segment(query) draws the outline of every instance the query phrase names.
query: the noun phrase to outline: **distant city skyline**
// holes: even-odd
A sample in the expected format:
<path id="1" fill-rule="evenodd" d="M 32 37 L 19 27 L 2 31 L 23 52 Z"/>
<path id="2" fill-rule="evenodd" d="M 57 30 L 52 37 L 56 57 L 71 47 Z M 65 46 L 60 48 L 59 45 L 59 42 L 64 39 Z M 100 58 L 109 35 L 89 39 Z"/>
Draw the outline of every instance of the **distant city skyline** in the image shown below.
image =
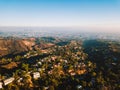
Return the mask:
<path id="1" fill-rule="evenodd" d="M 113 32 L 116 31 L 118 32 L 120 29 L 120 0 L 0 0 L 0 26 L 25 26 L 36 27 L 34 26 L 41 27 L 68 27 L 84 29 L 103 30 L 113 30 Z"/>

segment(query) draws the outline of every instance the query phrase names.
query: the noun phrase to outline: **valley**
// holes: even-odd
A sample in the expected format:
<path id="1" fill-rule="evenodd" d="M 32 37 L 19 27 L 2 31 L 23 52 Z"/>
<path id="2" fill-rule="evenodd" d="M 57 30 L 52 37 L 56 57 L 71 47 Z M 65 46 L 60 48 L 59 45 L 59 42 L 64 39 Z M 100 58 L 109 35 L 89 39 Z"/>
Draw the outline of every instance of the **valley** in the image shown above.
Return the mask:
<path id="1" fill-rule="evenodd" d="M 2 89 L 18 89 L 22 90 L 29 89 L 35 89 L 45 90 L 43 89 L 47 88 L 50 90 L 53 88 L 56 90 L 60 90 L 61 88 L 64 90 L 68 89 L 71 90 L 77 90 L 77 86 L 81 87 L 82 90 L 90 89 L 95 90 L 97 88 L 100 90 L 102 89 L 119 90 L 120 86 L 118 85 L 120 84 L 119 79 L 120 73 L 119 69 L 120 61 L 120 55 L 119 50 L 120 46 L 119 41 L 113 41 L 98 39 L 85 40 L 83 39 L 69 39 L 50 37 L 30 38 L 26 37 L 28 38 L 9 38 L 5 38 L 1 39 L 1 43 L 0 45 L 1 49 L 0 53 L 2 53 L 0 59 L 0 78 L 1 84 L 3 81 Z M 7 85 L 5 85 L 4 80 L 8 79 L 11 77 L 15 79 L 12 82 Z"/>

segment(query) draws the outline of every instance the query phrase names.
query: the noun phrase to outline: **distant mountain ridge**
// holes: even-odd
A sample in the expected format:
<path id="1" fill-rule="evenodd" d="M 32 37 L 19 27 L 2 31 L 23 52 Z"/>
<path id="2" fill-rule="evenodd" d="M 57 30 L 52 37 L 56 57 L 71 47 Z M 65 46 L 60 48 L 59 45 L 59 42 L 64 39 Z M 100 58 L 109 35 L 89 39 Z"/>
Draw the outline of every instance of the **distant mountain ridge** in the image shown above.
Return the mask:
<path id="1" fill-rule="evenodd" d="M 1 36 L 0 41 L 0 57 L 8 55 L 13 55 L 18 54 L 32 50 L 40 50 L 52 47 L 56 45 L 60 46 L 65 45 L 69 43 L 69 39 L 68 41 L 57 38 L 49 37 L 33 38 L 34 37 L 24 38 L 20 38 L 10 37 L 2 38 Z"/>

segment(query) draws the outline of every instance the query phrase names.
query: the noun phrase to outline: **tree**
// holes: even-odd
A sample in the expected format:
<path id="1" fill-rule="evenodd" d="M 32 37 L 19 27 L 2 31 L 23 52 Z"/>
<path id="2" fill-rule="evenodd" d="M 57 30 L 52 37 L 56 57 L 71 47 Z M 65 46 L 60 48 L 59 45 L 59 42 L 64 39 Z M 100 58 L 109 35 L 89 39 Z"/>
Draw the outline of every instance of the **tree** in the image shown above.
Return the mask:
<path id="1" fill-rule="evenodd" d="M 33 87 L 32 79 L 30 75 L 26 75 L 23 80 L 23 81 L 25 88 L 25 89 L 29 89 L 29 88 Z"/>
<path id="2" fill-rule="evenodd" d="M 19 61 L 22 57 L 19 55 L 18 54 L 15 58 L 15 61 Z"/>
<path id="3" fill-rule="evenodd" d="M 54 86 L 51 85 L 49 88 L 49 90 L 55 90 Z"/>
<path id="4" fill-rule="evenodd" d="M 22 69 L 28 72 L 29 68 L 29 64 L 24 64 L 23 62 L 22 67 Z"/>
<path id="5" fill-rule="evenodd" d="M 5 57 L 4 59 L 3 57 L 1 61 L 3 62 L 1 63 L 3 63 L 7 62 L 6 61 Z"/>

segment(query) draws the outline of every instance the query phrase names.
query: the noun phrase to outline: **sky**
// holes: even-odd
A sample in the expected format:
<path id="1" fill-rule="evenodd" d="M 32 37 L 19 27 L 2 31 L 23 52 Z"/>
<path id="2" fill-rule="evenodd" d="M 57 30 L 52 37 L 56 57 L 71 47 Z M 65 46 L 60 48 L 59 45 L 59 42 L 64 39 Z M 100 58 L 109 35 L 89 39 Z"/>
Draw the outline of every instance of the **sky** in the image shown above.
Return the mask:
<path id="1" fill-rule="evenodd" d="M 103 29 L 103 30 L 107 29 L 116 30 L 120 30 L 120 0 L 0 0 L 0 26 L 29 26 L 48 27 L 69 27 L 86 28 Z"/>

